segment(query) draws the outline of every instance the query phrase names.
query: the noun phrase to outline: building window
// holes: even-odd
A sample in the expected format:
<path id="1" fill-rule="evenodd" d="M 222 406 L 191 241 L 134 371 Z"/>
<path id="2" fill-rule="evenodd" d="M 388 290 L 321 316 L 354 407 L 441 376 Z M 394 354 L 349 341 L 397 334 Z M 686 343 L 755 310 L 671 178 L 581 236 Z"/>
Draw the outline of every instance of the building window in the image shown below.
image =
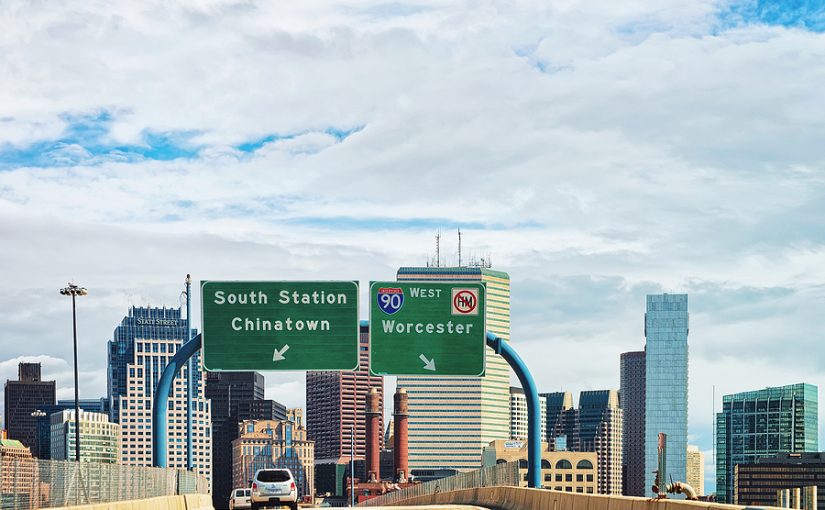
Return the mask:
<path id="1" fill-rule="evenodd" d="M 593 465 L 589 460 L 583 459 L 578 462 L 576 468 L 579 469 L 593 469 Z"/>
<path id="2" fill-rule="evenodd" d="M 581 474 L 577 474 L 576 477 L 576 481 L 579 482 L 583 482 L 584 480 L 584 476 Z"/>
<path id="3" fill-rule="evenodd" d="M 560 459 L 562 460 L 557 461 L 555 465 L 556 469 L 572 469 L 572 465 L 569 460 L 564 459 Z"/>

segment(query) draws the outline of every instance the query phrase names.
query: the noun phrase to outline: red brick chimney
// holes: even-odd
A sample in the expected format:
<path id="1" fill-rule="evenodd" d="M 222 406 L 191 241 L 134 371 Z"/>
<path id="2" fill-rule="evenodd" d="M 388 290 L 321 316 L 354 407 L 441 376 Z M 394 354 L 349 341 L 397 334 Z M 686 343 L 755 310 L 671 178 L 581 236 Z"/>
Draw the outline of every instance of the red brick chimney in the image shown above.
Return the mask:
<path id="1" fill-rule="evenodd" d="M 381 414 L 379 402 L 379 395 L 376 388 L 371 388 L 367 395 L 366 404 L 366 462 L 367 478 L 369 482 L 375 482 L 380 481 L 380 443 L 379 436 L 382 432 L 381 419 Z"/>
<path id="2" fill-rule="evenodd" d="M 408 450 L 408 396 L 406 390 L 402 388 L 398 388 L 394 396 L 394 443 L 393 447 L 394 467 L 395 477 L 397 482 L 405 482 L 409 479 Z"/>

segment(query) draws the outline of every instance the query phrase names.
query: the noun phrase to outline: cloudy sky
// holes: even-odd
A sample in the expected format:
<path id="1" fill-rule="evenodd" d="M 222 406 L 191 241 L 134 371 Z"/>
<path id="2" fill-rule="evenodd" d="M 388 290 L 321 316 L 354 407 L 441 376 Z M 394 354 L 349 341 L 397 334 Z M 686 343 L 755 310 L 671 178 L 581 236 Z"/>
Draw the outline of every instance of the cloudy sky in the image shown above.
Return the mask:
<path id="1" fill-rule="evenodd" d="M 717 395 L 797 382 L 825 383 L 823 308 L 825 301 L 825 120 L 825 13 L 819 2 L 686 1 L 359 1 L 37 2 L 5 0 L 0 5 L 0 266 L 6 291 L 0 294 L 0 379 L 13 377 L 20 360 L 40 360 L 46 377 L 58 379 L 58 397 L 71 397 L 71 304 L 56 291 L 71 279 L 91 290 L 78 304 L 81 397 L 105 394 L 105 344 L 130 305 L 178 305 L 186 272 L 199 279 L 360 279 L 393 279 L 399 265 L 421 265 L 434 255 L 434 234 L 442 232 L 442 257 L 456 261 L 458 227 L 463 231 L 464 256 L 487 257 L 512 278 L 512 340 L 545 391 L 618 388 L 620 352 L 642 349 L 645 294 L 686 291 L 690 296 L 690 440 L 710 453 L 713 384 Z M 268 396 L 292 406 L 304 403 L 303 373 L 267 374 Z M 712 490 L 713 464 L 708 454 L 707 479 Z"/>

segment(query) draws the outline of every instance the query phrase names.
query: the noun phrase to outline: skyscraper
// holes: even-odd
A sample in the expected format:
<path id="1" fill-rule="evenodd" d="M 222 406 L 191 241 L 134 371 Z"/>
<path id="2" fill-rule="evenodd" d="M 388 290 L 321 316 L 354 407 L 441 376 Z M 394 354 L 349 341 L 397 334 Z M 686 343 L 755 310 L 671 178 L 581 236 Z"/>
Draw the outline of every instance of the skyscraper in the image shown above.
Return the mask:
<path id="1" fill-rule="evenodd" d="M 527 400 L 523 389 L 518 387 L 510 387 L 510 439 L 517 440 L 527 441 L 528 427 Z M 540 398 L 541 441 L 544 441 L 547 435 L 546 424 L 547 426 L 547 399 Z"/>
<path id="2" fill-rule="evenodd" d="M 564 417 L 564 412 L 573 408 L 572 394 L 569 392 L 553 392 L 549 393 L 540 393 L 539 396 L 545 403 L 546 415 L 545 435 L 543 440 L 547 440 L 550 450 L 557 451 L 566 449 L 566 443 L 563 449 L 557 442 L 558 438 L 553 437 L 555 431 L 561 424 Z"/>
<path id="3" fill-rule="evenodd" d="M 646 493 L 645 482 L 645 351 L 640 351 L 622 353 L 620 357 L 620 405 L 622 409 L 623 423 L 623 487 L 622 491 L 623 495 L 643 497 Z"/>
<path id="4" fill-rule="evenodd" d="M 4 388 L 5 422 L 9 438 L 20 441 L 29 449 L 34 457 L 40 457 L 37 424 L 37 416 L 32 414 L 41 407 L 54 406 L 56 390 L 55 381 L 41 381 L 41 363 L 18 363 L 18 381 L 7 380 Z"/>
<path id="5" fill-rule="evenodd" d="M 565 450 L 576 452 L 595 452 L 597 456 L 598 493 L 603 494 L 620 494 L 622 486 L 622 411 L 619 405 L 619 396 L 616 390 L 581 391 L 578 409 L 569 409 L 562 412 L 561 420 L 557 420 L 556 429 L 550 433 L 552 444 L 558 444 L 560 436 L 564 438 Z"/>
<path id="6" fill-rule="evenodd" d="M 398 385 L 406 389 L 409 397 L 409 468 L 414 476 L 418 470 L 452 469 L 462 471 L 477 469 L 481 466 L 483 449 L 493 440 L 509 438 L 509 365 L 488 346 L 486 352 L 486 369 L 484 377 L 398 377 Z M 510 336 L 510 279 L 507 273 L 480 267 L 403 267 L 398 270 L 397 280 L 444 281 L 478 281 L 486 283 L 486 329 L 509 342 Z"/>
<path id="7" fill-rule="evenodd" d="M 114 332 L 113 339 L 108 342 L 108 395 L 111 406 L 112 422 L 121 424 L 121 463 L 129 465 L 151 466 L 152 462 L 152 405 L 155 389 L 165 367 L 187 338 L 186 321 L 181 316 L 181 308 L 154 308 L 132 307 Z M 210 401 L 204 396 L 204 380 L 202 372 L 199 368 L 194 374 L 192 425 L 193 465 L 198 473 L 211 479 L 212 450 Z M 174 380 L 168 404 L 168 467 L 186 468 L 186 385 L 188 368 L 185 364 Z M 193 355 L 193 366 L 200 367 L 200 354 Z"/>
<path id="8" fill-rule="evenodd" d="M 775 387 L 723 396 L 722 412 L 716 414 L 716 428 L 717 456 L 716 460 L 717 500 L 721 502 L 733 503 L 734 487 L 734 467 L 738 464 L 754 464 L 759 459 L 781 453 L 816 452 L 818 448 L 818 404 L 817 387 L 809 384 L 801 383 L 779 387 Z"/>
<path id="9" fill-rule="evenodd" d="M 207 372 L 206 377 L 205 395 L 211 401 L 212 419 L 211 427 L 212 431 L 213 471 L 212 484 L 213 506 L 217 508 L 227 508 L 228 502 L 227 498 L 233 488 L 232 483 L 232 441 L 238 437 L 239 404 L 263 400 L 264 396 L 264 376 L 256 372 Z"/>
<path id="10" fill-rule="evenodd" d="M 658 462 L 657 444 L 658 433 L 667 434 L 667 479 L 686 480 L 688 380 L 688 296 L 684 294 L 647 295 L 647 311 L 645 315 L 645 334 L 646 338 L 645 359 L 645 495 L 651 496 Z"/>
<path id="11" fill-rule="evenodd" d="M 314 451 L 316 465 L 348 461 L 351 454 L 350 441 L 350 430 L 355 426 L 355 456 L 364 458 L 366 446 L 365 438 L 366 432 L 365 398 L 371 387 L 378 390 L 381 413 L 383 417 L 383 377 L 371 375 L 369 371 L 369 333 L 368 326 L 360 327 L 360 354 L 358 371 L 308 371 L 306 375 L 306 424 L 308 439 L 315 442 Z M 379 448 L 383 446 L 383 436 L 381 436 Z"/>
<path id="12" fill-rule="evenodd" d="M 687 452 L 687 476 L 686 483 L 696 490 L 697 495 L 704 495 L 704 455 L 697 446 L 689 445 Z"/>

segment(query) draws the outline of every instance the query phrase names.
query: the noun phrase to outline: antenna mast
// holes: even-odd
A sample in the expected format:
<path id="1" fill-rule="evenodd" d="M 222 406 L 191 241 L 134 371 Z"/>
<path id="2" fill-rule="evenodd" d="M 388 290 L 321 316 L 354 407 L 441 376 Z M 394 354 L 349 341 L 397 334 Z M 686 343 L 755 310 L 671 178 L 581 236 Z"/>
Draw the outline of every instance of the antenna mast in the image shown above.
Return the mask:
<path id="1" fill-rule="evenodd" d="M 461 267 L 461 232 L 459 227 L 458 230 L 458 267 Z"/>
<path id="2" fill-rule="evenodd" d="M 436 238 L 436 267 L 440 267 L 440 239 L 441 235 L 440 231 L 437 231 Z"/>

